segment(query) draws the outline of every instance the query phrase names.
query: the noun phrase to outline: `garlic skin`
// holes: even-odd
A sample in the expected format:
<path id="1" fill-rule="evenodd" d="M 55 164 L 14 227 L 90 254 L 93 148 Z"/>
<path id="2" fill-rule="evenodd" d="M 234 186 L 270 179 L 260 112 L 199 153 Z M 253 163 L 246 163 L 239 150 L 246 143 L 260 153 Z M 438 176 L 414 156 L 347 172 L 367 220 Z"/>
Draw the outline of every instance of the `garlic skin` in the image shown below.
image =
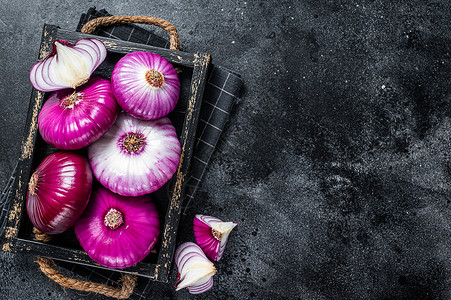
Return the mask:
<path id="1" fill-rule="evenodd" d="M 207 256 L 211 259 L 215 261 L 219 261 L 223 255 L 228 239 L 230 233 L 237 224 L 232 222 L 224 222 L 219 219 L 214 217 L 197 214 L 193 221 L 193 228 L 196 242 L 202 249 Z"/>
<path id="2" fill-rule="evenodd" d="M 213 275 L 217 273 L 213 263 L 207 258 L 200 247 L 194 243 L 190 242 L 185 242 L 178 247 L 175 254 L 175 261 L 178 268 L 178 273 L 179 277 L 175 286 L 177 291 L 184 288 L 187 288 L 188 292 L 192 294 L 200 294 L 212 288 L 213 284 Z"/>
<path id="3" fill-rule="evenodd" d="M 105 45 L 100 40 L 94 39 L 82 39 L 73 44 L 71 44 L 66 41 L 57 39 L 53 42 L 52 51 L 45 59 L 35 64 L 30 71 L 30 80 L 34 88 L 40 91 L 47 92 L 68 88 L 75 88 L 82 85 L 87 82 L 94 71 L 106 58 L 107 52 Z"/>

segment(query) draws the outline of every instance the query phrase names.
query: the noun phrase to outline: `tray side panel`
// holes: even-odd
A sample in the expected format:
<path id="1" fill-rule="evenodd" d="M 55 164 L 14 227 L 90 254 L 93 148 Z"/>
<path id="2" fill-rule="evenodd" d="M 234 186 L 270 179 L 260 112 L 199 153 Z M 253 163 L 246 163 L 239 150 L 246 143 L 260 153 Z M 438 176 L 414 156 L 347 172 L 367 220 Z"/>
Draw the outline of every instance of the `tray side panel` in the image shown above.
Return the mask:
<path id="1" fill-rule="evenodd" d="M 167 282 L 169 278 L 169 273 L 173 256 L 175 250 L 178 227 L 180 221 L 182 201 L 183 201 L 185 188 L 193 151 L 195 145 L 196 131 L 199 119 L 199 112 L 201 107 L 202 97 L 206 82 L 205 78 L 211 59 L 210 55 L 204 54 L 195 54 L 194 69 L 191 84 L 191 95 L 189 100 L 181 139 L 182 141 L 182 149 L 180 161 L 176 175 L 176 180 L 166 217 L 166 222 L 163 234 L 162 244 L 156 270 L 156 280 Z"/>
<path id="2" fill-rule="evenodd" d="M 37 122 L 39 112 L 42 106 L 44 98 L 44 93 L 33 89 L 29 104 L 24 136 L 21 146 L 21 154 L 18 160 L 17 173 L 13 192 L 9 201 L 12 201 L 4 234 L 2 250 L 7 251 L 14 251 L 14 241 L 17 237 L 18 232 L 22 215 L 24 209 L 25 197 L 27 189 L 28 181 L 30 175 L 35 143 L 38 130 L 38 126 Z M 42 60 L 52 51 L 52 44 L 57 28 L 56 26 L 44 24 L 38 60 Z"/>
<path id="3" fill-rule="evenodd" d="M 107 49 L 107 50 L 117 52 L 124 53 L 128 53 L 136 51 L 144 51 L 156 53 L 172 62 L 181 66 L 192 68 L 194 67 L 196 58 L 195 59 L 195 54 L 174 50 L 138 44 L 131 42 L 109 38 L 104 37 L 100 36 L 58 29 L 57 37 L 70 42 L 74 42 L 80 39 L 84 38 L 88 38 L 97 39 L 103 42 Z"/>

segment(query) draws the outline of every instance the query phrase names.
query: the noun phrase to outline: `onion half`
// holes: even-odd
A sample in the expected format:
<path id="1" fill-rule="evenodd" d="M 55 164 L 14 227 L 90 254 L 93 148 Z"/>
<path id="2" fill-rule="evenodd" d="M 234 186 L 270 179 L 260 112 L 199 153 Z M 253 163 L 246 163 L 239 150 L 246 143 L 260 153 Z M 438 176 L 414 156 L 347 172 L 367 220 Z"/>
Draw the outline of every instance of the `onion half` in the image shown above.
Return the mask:
<path id="1" fill-rule="evenodd" d="M 120 106 L 128 113 L 137 118 L 148 120 L 158 119 L 170 113 L 176 105 L 180 94 L 180 82 L 176 71 L 172 65 L 164 58 L 157 54 L 146 52 L 132 52 L 121 58 L 114 68 L 111 79 L 114 94 Z"/>
<path id="2" fill-rule="evenodd" d="M 120 108 L 115 100 L 111 89 L 111 85 L 108 80 L 97 77 L 89 80 L 87 84 L 76 90 L 66 89 L 54 92 L 44 104 L 38 116 L 38 123 L 40 134 L 47 143 L 59 149 L 70 150 L 79 149 L 89 145 L 101 137 L 114 123 L 120 111 Z"/>
<path id="3" fill-rule="evenodd" d="M 185 242 L 178 247 L 175 254 L 175 260 L 178 270 L 178 280 L 175 286 L 177 291 L 183 288 L 187 288 L 188 292 L 192 294 L 199 294 L 207 291 L 213 287 L 213 275 L 217 273 L 213 263 L 207 258 L 200 247 L 194 243 L 190 242 Z"/>
<path id="4" fill-rule="evenodd" d="M 80 243 L 81 247 L 86 251 L 90 258 L 101 265 L 109 268 L 120 269 L 132 266 L 145 258 L 156 244 L 160 232 L 159 225 L 159 218 L 157 210 L 155 206 L 151 201 L 150 196 L 132 197 L 125 197 L 115 194 L 104 188 L 100 188 L 94 192 L 89 204 L 84 213 L 75 225 L 75 234 Z"/>
<path id="5" fill-rule="evenodd" d="M 106 58 L 107 52 L 105 45 L 99 40 L 95 39 L 82 39 L 73 44 L 63 40 L 57 39 L 52 43 L 52 52 L 43 60 L 35 64 L 30 71 L 30 80 L 34 88 L 40 91 L 47 92 L 68 88 L 75 88 L 82 85 L 87 82 L 94 71 Z"/>
<path id="6" fill-rule="evenodd" d="M 88 156 L 93 170 L 93 174 L 102 185 L 114 192 L 124 196 L 137 196 L 154 192 L 164 185 L 173 175 L 177 169 L 180 160 L 181 146 L 171 122 L 168 118 L 163 118 L 149 121 L 137 119 L 122 111 L 118 117 L 116 122 L 106 134 L 88 148 Z"/>
<path id="7" fill-rule="evenodd" d="M 57 151 L 46 157 L 36 169 L 32 175 L 28 186 L 28 190 L 26 198 L 26 207 L 28 215 L 33 225 L 43 233 L 52 234 L 58 234 L 63 232 L 72 227 L 77 220 L 81 215 L 86 207 L 90 197 L 92 185 L 92 173 L 87 159 L 80 154 L 72 152 L 61 151 Z"/>

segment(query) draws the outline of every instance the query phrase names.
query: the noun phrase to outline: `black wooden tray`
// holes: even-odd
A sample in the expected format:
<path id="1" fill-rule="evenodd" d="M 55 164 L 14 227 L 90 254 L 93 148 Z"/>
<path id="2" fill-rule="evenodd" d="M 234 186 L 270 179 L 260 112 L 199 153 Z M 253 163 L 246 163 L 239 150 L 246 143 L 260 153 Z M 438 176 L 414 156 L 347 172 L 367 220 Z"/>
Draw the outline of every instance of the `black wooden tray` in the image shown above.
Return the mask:
<path id="1" fill-rule="evenodd" d="M 167 282 L 174 252 L 178 226 L 181 214 L 181 208 L 188 172 L 190 166 L 203 92 L 206 82 L 206 76 L 211 57 L 207 54 L 195 54 L 155 47 L 64 30 L 52 25 L 44 25 L 39 56 L 40 60 L 44 58 L 51 52 L 53 42 L 56 38 L 74 42 L 82 38 L 93 38 L 103 41 L 108 51 L 107 58 L 93 74 L 109 79 L 114 65 L 123 55 L 135 51 L 146 51 L 156 53 L 164 57 L 176 67 L 182 70 L 180 75 L 182 89 L 179 102 L 174 110 L 169 116 L 177 131 L 182 147 L 180 162 L 177 172 L 174 176 L 163 188 L 152 194 L 152 198 L 159 211 L 161 223 L 161 233 L 157 244 L 152 252 L 141 262 L 131 267 L 115 271 L 133 274 L 155 280 Z M 32 230 L 32 225 L 28 218 L 25 207 L 26 193 L 29 179 L 34 169 L 45 157 L 56 149 L 45 143 L 39 134 L 37 120 L 40 109 L 50 93 L 45 93 L 33 89 L 30 101 L 24 136 L 21 147 L 21 154 L 18 162 L 17 173 L 13 189 L 10 195 L 6 227 L 2 237 L 2 251 L 24 252 L 62 261 L 69 262 L 105 269 L 93 261 L 81 248 L 72 229 L 59 235 L 54 236 L 50 242 L 44 243 L 36 240 Z"/>

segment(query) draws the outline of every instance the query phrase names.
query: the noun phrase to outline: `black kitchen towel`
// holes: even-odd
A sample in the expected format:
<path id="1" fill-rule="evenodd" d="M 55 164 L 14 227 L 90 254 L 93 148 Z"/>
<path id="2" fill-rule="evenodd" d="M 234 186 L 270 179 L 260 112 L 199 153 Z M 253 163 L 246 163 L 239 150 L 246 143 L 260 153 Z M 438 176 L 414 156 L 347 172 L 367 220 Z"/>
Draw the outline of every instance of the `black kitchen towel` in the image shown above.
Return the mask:
<path id="1" fill-rule="evenodd" d="M 213 64 L 208 75 L 208 80 L 205 88 L 201 110 L 196 143 L 193 154 L 193 162 L 191 167 L 190 174 L 186 189 L 186 194 L 187 200 L 184 205 L 186 207 L 190 204 L 197 191 L 205 171 L 229 116 L 229 114 L 237 98 L 243 83 L 241 76 L 222 67 Z M 169 48 L 169 42 L 151 31 L 135 25 L 114 25 L 116 26 L 102 27 L 97 29 L 93 34 L 102 36 L 139 43 L 160 47 Z M 96 18 L 111 15 L 104 9 L 98 11 L 94 8 L 90 8 L 86 14 L 82 14 L 76 31 L 80 31 L 84 24 L 91 20 Z"/>

